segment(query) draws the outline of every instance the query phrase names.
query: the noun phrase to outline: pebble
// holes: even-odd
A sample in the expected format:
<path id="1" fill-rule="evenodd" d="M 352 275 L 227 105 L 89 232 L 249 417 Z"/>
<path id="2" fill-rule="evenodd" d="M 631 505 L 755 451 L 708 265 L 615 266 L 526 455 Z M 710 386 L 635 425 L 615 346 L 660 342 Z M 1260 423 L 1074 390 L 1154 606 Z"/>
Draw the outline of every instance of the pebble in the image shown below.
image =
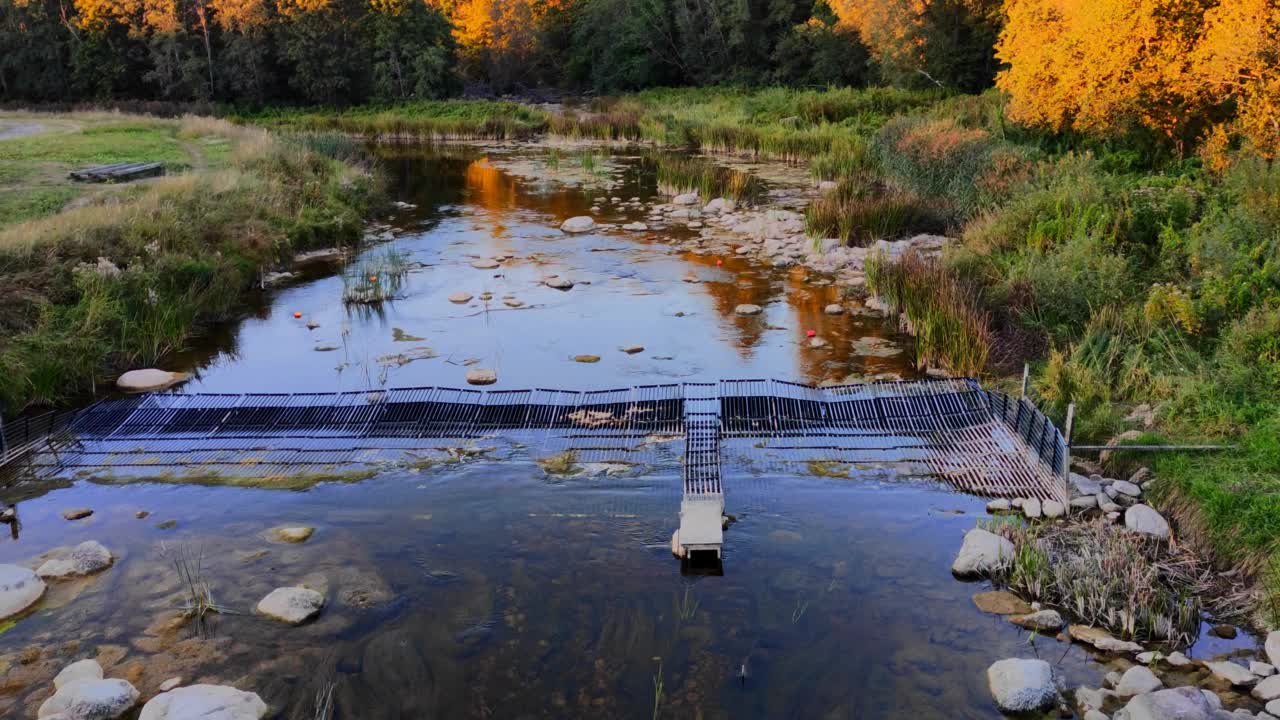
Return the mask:
<path id="1" fill-rule="evenodd" d="M 499 267 L 499 263 L 491 258 L 481 258 L 471 262 L 471 266 L 476 269 L 480 269 L 485 270 L 494 269 Z"/>
<path id="2" fill-rule="evenodd" d="M 314 528 L 309 526 L 280 526 L 272 529 L 271 533 L 277 539 L 283 542 L 292 543 L 302 543 L 309 539 L 314 533 Z"/>
<path id="3" fill-rule="evenodd" d="M 92 516 L 94 511 L 88 508 L 69 509 L 61 514 L 65 520 L 72 521 L 83 519 Z"/>
<path id="4" fill-rule="evenodd" d="M 257 604 L 257 612 L 271 618 L 295 625 L 303 623 L 318 614 L 324 605 L 324 596 L 314 590 L 300 587 L 284 587 L 273 590 Z"/>
<path id="5" fill-rule="evenodd" d="M 752 304 L 741 304 L 735 307 L 735 313 L 739 315 L 757 315 L 761 313 L 762 309 L 760 306 Z"/>
<path id="6" fill-rule="evenodd" d="M 634 354 L 642 352 L 645 350 L 644 346 L 636 344 L 631 345 L 627 345 L 620 348 L 621 351 L 628 354 Z"/>
<path id="7" fill-rule="evenodd" d="M 457 304 L 464 304 L 470 302 L 473 297 L 470 293 L 464 292 L 457 292 L 452 294 L 448 298 L 449 302 Z"/>
<path id="8" fill-rule="evenodd" d="M 574 287 L 573 281 L 565 277 L 557 276 L 553 276 L 545 279 L 544 282 L 545 285 L 554 289 L 562 290 L 566 291 Z"/>
<path id="9" fill-rule="evenodd" d="M 833 303 L 834 304 L 828 304 L 824 309 L 824 313 L 828 315 L 842 315 L 846 311 L 842 305 Z"/>
<path id="10" fill-rule="evenodd" d="M 587 354 L 575 355 L 573 361 L 580 363 L 585 363 L 590 364 L 600 362 L 600 356 Z"/>

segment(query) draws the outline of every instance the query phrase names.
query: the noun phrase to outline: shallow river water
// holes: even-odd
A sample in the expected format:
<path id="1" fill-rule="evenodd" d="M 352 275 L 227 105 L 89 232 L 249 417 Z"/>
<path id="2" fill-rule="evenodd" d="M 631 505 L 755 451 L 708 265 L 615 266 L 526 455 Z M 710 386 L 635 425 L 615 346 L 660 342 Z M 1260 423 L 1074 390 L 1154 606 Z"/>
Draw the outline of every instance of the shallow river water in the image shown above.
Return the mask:
<path id="1" fill-rule="evenodd" d="M 19 503 L 21 529 L 0 540 L 0 562 L 30 564 L 49 550 L 95 538 L 116 554 L 113 568 L 85 580 L 53 584 L 38 612 L 0 631 L 0 713 L 33 718 L 57 671 L 73 660 L 97 656 L 110 677 L 126 677 L 148 697 L 168 678 L 233 684 L 260 694 L 279 718 L 316 718 L 316 697 L 332 697 L 333 718 L 997 718 L 984 672 L 995 659 L 1038 655 L 1058 665 L 1069 686 L 1096 684 L 1107 669 L 1082 649 L 1030 634 L 976 608 L 970 599 L 983 585 L 957 582 L 948 570 L 963 533 L 983 517 L 983 501 L 925 481 L 869 473 L 848 479 L 762 475 L 747 467 L 726 469 L 727 510 L 739 519 L 727 532 L 722 575 L 684 575 L 668 549 L 679 503 L 678 472 L 554 478 L 532 463 L 478 461 L 290 491 L 193 485 L 77 483 Z M 725 377 L 771 377 L 815 382 L 911 371 L 899 356 L 859 355 L 856 341 L 869 335 L 903 343 L 872 316 L 823 314 L 839 294 L 802 269 L 764 269 L 739 258 L 674 250 L 660 233 L 607 232 L 568 237 L 555 228 L 600 196 L 653 198 L 655 181 L 635 160 L 616 159 L 622 183 L 606 191 L 517 178 L 479 149 L 437 155 L 401 150 L 387 155 L 404 208 L 391 220 L 392 241 L 365 251 L 373 256 L 392 247 L 412 264 L 394 300 L 375 312 L 344 307 L 342 278 L 325 274 L 274 292 L 256 313 L 180 359 L 196 376 L 186 389 L 217 392 L 337 390 L 434 384 L 462 386 L 469 362 L 498 371 L 498 387 L 592 388 Z M 275 587 L 302 583 L 324 592 L 328 604 L 316 622 L 291 628 L 252 614 L 256 602 Z M 222 612 L 203 627 L 176 619 L 183 592 L 172 559 L 195 556 Z M 280 525 L 312 525 L 316 533 L 303 544 L 281 544 L 269 530 Z M 567 293 L 540 284 L 547 274 L 569 275 L 577 284 Z M 610 223 L 645 217 L 638 209 L 603 211 Z M 510 255 L 497 269 L 474 269 L 473 258 Z M 60 514 L 73 506 L 95 510 L 88 519 L 68 523 Z M 740 302 L 764 306 L 759 318 L 734 315 Z M 827 348 L 808 347 L 807 329 L 830 341 Z M 465 305 L 447 301 L 457 291 L 477 297 Z M 600 355 L 597 364 L 574 363 L 577 354 Z M 646 349 L 631 355 L 617 349 L 631 343 Z"/>

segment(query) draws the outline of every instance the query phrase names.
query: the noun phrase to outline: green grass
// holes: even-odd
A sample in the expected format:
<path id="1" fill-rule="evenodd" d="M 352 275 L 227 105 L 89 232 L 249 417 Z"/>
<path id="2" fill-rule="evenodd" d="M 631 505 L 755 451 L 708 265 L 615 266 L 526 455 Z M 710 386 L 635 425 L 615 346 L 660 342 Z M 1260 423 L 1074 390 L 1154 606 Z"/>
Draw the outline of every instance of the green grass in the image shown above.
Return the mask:
<path id="1" fill-rule="evenodd" d="M 53 162 L 70 166 L 150 161 L 164 163 L 168 169 L 189 166 L 191 159 L 176 137 L 179 124 L 175 121 L 158 122 L 157 120 L 94 123 L 74 132 L 53 132 L 0 141 L 0 161 L 13 162 Z"/>
<path id="2" fill-rule="evenodd" d="M 654 168 L 660 190 L 671 195 L 696 191 L 704 201 L 722 197 L 748 204 L 754 204 L 762 198 L 766 191 L 764 183 L 752 173 L 721 166 L 708 159 L 666 152 L 650 152 L 645 159 L 646 163 Z"/>
<path id="3" fill-rule="evenodd" d="M 54 214 L 61 210 L 71 200 L 84 194 L 83 190 L 76 187 L 58 187 L 8 188 L 0 186 L 0 226 L 29 220 Z"/>
<path id="4" fill-rule="evenodd" d="M 547 115 L 538 109 L 510 102 L 450 100 L 446 101 L 420 101 L 393 106 L 370 106 L 330 111 L 275 109 L 256 114 L 241 116 L 235 119 L 278 129 L 297 131 L 342 132 L 395 140 L 508 139 L 528 138 L 543 132 L 547 125 Z"/>

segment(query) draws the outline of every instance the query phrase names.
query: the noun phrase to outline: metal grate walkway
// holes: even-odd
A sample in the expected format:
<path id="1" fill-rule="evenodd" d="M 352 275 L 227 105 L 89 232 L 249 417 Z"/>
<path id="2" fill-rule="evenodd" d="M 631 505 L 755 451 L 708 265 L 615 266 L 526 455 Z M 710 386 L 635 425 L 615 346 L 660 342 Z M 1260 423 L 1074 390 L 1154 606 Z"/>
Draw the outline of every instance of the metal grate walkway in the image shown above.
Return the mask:
<path id="1" fill-rule="evenodd" d="M 220 474 L 274 477 L 430 462 L 480 452 L 526 454 L 538 459 L 569 453 L 573 462 L 682 466 L 685 499 L 724 503 L 722 468 L 745 462 L 783 473 L 813 471 L 812 463 L 823 463 L 823 474 L 849 474 L 861 468 L 891 465 L 937 477 L 961 490 L 985 496 L 1018 496 L 1067 501 L 1063 470 L 1068 460 L 1067 444 L 1055 426 L 1028 401 L 1012 399 L 966 378 L 819 387 L 772 380 L 724 380 L 719 382 L 648 385 L 600 391 L 531 390 L 493 391 L 432 387 L 336 393 L 266 394 L 151 394 L 104 401 L 74 413 L 9 424 L 0 443 L 0 480 L 90 477 L 183 479 Z"/>

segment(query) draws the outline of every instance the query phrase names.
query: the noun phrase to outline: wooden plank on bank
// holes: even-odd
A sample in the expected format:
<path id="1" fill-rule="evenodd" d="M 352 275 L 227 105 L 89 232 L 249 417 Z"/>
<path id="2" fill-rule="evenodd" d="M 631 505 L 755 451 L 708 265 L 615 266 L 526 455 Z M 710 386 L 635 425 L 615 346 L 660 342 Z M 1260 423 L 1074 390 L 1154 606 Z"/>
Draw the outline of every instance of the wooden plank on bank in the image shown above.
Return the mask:
<path id="1" fill-rule="evenodd" d="M 163 165 L 158 162 L 133 162 L 131 163 L 120 163 L 91 167 L 69 173 L 69 177 L 73 180 L 84 182 L 128 182 L 148 177 L 164 175 Z"/>

